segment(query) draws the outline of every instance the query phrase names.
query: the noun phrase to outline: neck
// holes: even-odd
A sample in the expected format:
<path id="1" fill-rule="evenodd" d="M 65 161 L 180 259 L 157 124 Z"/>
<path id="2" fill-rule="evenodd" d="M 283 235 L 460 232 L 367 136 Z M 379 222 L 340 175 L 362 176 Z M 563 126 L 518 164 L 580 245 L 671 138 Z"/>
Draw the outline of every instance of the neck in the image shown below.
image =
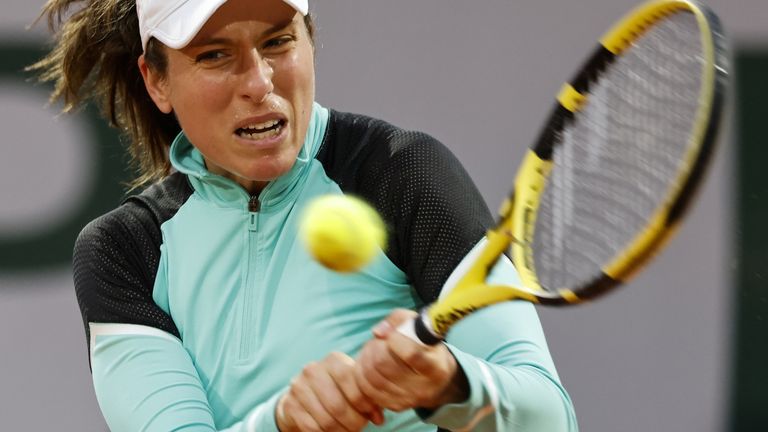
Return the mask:
<path id="1" fill-rule="evenodd" d="M 251 196 L 258 196 L 260 193 L 266 186 L 270 182 L 266 181 L 257 181 L 238 176 L 225 170 L 210 162 L 204 156 L 204 160 L 206 167 L 210 172 L 232 180 L 238 184 Z"/>

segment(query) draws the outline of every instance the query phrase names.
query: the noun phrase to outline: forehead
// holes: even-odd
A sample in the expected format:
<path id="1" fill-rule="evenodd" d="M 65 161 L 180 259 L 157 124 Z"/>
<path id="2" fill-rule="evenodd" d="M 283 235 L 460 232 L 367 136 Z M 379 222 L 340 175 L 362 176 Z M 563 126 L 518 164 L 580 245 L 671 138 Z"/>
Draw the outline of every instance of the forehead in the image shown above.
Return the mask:
<path id="1" fill-rule="evenodd" d="M 281 0 L 230 0 L 225 3 L 212 15 L 193 39 L 192 44 L 199 40 L 208 38 L 217 33 L 239 24 L 246 24 L 253 30 L 265 33 L 297 23 L 304 17 L 290 6 Z"/>

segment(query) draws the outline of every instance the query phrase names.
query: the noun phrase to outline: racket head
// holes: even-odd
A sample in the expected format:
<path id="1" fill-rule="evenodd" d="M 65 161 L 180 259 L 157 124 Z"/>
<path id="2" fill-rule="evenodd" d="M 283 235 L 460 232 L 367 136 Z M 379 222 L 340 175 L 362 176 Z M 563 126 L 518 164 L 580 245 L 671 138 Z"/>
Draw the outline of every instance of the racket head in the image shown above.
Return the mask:
<path id="1" fill-rule="evenodd" d="M 443 339 L 453 324 L 482 307 L 508 300 L 519 299 L 549 305 L 572 305 L 597 297 L 626 281 L 646 265 L 674 234 L 702 181 L 714 149 L 728 82 L 726 45 L 717 16 L 711 11 L 693 0 L 653 0 L 638 6 L 604 35 L 597 48 L 570 82 L 564 85 L 537 141 L 529 150 L 517 174 L 514 190 L 500 208 L 500 223 L 488 233 L 483 242 L 464 259 L 469 263 L 456 283 L 447 283 L 440 300 L 424 309 L 416 321 L 414 333 L 421 341 L 431 344 Z M 485 279 L 504 252 L 508 253 L 522 280 L 521 286 L 489 286 Z"/>
<path id="2" fill-rule="evenodd" d="M 514 296 L 552 305 L 572 304 L 595 298 L 626 281 L 643 268 L 674 234 L 700 185 L 713 153 L 727 86 L 727 51 L 719 20 L 712 11 L 694 1 L 653 0 L 636 8 L 604 35 L 598 48 L 557 97 L 558 101 L 535 145 L 530 149 L 519 170 L 514 191 L 500 211 L 501 221 L 495 231 L 509 233 L 513 239 L 509 252 L 524 284 Z"/>

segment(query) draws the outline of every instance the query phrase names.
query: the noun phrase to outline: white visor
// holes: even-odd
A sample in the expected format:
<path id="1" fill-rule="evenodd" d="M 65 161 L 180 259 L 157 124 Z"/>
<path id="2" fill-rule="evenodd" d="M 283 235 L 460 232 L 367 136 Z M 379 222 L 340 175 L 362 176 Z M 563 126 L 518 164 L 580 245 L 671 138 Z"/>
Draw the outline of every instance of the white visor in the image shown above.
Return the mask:
<path id="1" fill-rule="evenodd" d="M 150 38 L 154 37 L 167 46 L 174 49 L 180 49 L 187 45 L 201 29 L 205 23 L 226 0 L 136 0 L 136 6 L 142 43 L 142 47 L 145 49 Z M 308 14 L 308 0 L 282 0 L 304 15 Z"/>

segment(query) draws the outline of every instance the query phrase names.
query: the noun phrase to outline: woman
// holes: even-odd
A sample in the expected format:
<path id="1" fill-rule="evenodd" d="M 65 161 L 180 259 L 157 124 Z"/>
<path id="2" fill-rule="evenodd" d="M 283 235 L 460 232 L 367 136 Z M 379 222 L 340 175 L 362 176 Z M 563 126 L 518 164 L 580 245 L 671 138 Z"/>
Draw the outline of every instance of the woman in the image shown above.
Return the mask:
<path id="1" fill-rule="evenodd" d="M 457 325 L 444 345 L 423 347 L 393 330 L 421 306 L 436 299 L 450 274 L 461 271 L 460 261 L 482 238 L 492 219 L 476 188 L 453 156 L 433 138 L 368 117 L 328 110 L 315 102 L 313 28 L 305 0 L 135 0 L 90 0 L 63 22 L 55 49 L 35 67 L 57 85 L 52 99 L 63 99 L 70 110 L 92 94 L 112 123 L 132 136 L 131 151 L 142 173 L 135 185 L 149 187 L 82 229 L 74 250 L 74 279 L 89 342 L 93 380 L 99 404 L 111 429 L 117 431 L 361 430 L 365 428 L 398 431 L 459 430 L 576 431 L 572 405 L 557 376 L 533 306 L 515 301 L 478 312 Z M 296 238 L 297 217 L 310 199 L 328 194 L 356 194 L 375 206 L 391 229 L 389 244 L 370 265 L 354 275 L 333 274 L 312 261 Z M 518 278 L 509 261 L 498 263 L 492 278 L 513 284 Z M 77 0 L 50 0 L 45 10 L 52 22 Z"/>

